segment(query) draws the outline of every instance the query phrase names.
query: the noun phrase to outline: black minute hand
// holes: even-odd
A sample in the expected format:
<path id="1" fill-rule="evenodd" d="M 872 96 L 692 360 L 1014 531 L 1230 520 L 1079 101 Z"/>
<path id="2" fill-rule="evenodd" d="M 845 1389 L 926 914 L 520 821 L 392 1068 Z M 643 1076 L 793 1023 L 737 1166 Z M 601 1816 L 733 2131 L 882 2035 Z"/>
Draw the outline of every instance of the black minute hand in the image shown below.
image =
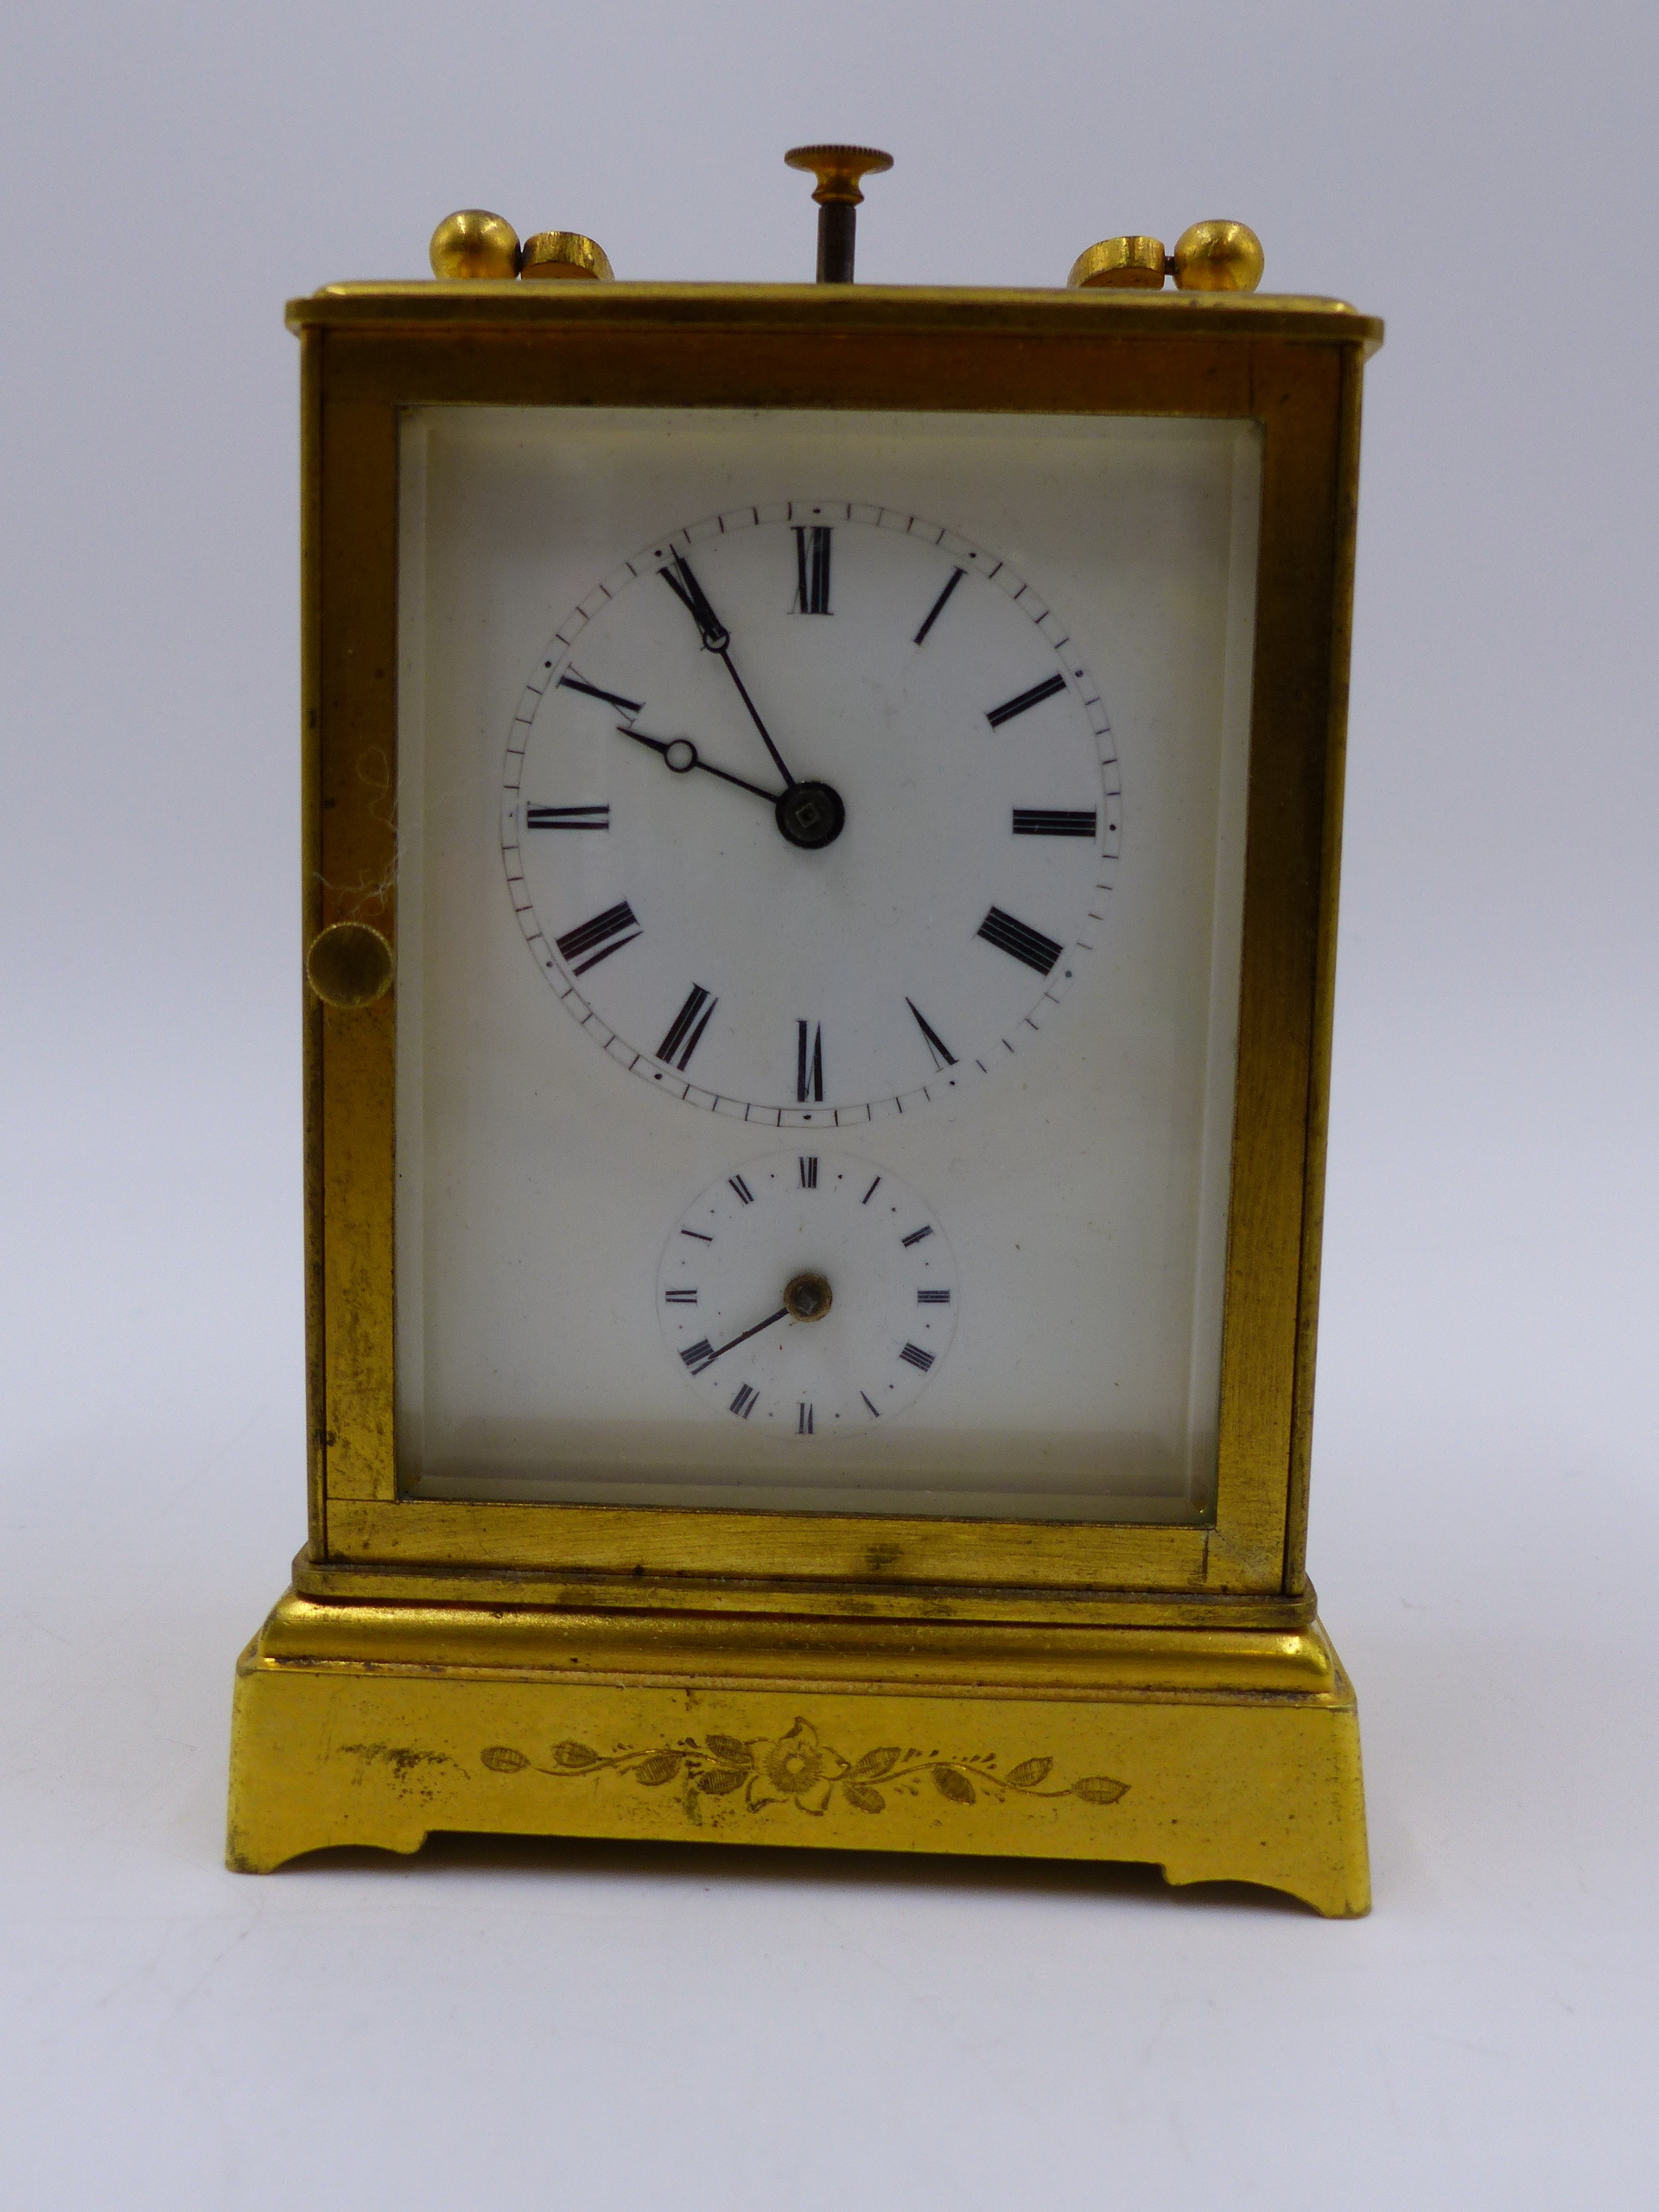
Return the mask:
<path id="1" fill-rule="evenodd" d="M 685 559 L 676 550 L 671 555 L 672 569 L 665 567 L 658 572 L 687 608 L 697 625 L 705 649 L 715 653 L 724 664 L 770 755 L 789 789 L 798 784 L 783 760 L 730 657 L 730 632 L 721 621 Z"/>
<path id="2" fill-rule="evenodd" d="M 723 656 L 730 643 L 729 632 L 720 621 L 700 584 L 683 556 L 677 550 L 671 554 L 672 569 L 664 568 L 659 573 L 690 613 L 698 627 L 705 648 Z"/>

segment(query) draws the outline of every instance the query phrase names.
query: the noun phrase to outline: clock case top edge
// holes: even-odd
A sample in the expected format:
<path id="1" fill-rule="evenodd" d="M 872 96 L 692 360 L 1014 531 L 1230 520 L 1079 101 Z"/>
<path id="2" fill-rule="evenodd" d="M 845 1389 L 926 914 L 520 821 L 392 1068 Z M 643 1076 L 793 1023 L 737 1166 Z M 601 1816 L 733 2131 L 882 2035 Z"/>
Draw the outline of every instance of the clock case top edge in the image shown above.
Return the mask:
<path id="1" fill-rule="evenodd" d="M 399 1494 L 394 1459 L 391 1218 L 395 995 L 350 1013 L 307 999 L 306 1088 L 311 1570 L 337 1579 L 355 1571 L 590 1577 L 798 1588 L 804 1578 L 841 1587 L 939 1592 L 1048 1592 L 1062 1604 L 1254 1599 L 1274 1611 L 1311 1607 L 1304 1556 L 1362 374 L 1382 327 L 1338 302 L 830 287 L 428 285 L 338 287 L 289 307 L 302 343 L 305 939 L 340 918 L 368 919 L 396 941 L 395 854 L 391 830 L 354 770 L 369 745 L 396 763 L 397 422 L 404 406 L 435 404 L 859 405 L 1255 418 L 1266 432 L 1239 1072 L 1224 1350 L 1222 1471 L 1213 1524 L 1200 1527 L 979 1521 L 412 1499 Z M 823 361 L 826 330 L 852 342 Z"/>
<path id="2" fill-rule="evenodd" d="M 1229 330 L 1242 337 L 1274 337 L 1357 344 L 1367 358 L 1383 342 L 1383 323 L 1339 300 L 1309 296 L 1069 289 L 634 283 L 543 284 L 475 280 L 336 283 L 288 302 L 285 319 L 290 331 L 392 328 L 525 331 L 545 327 L 696 327 L 715 316 L 739 327 L 849 330 L 977 328 L 1073 335 L 1179 334 L 1206 339 Z"/>

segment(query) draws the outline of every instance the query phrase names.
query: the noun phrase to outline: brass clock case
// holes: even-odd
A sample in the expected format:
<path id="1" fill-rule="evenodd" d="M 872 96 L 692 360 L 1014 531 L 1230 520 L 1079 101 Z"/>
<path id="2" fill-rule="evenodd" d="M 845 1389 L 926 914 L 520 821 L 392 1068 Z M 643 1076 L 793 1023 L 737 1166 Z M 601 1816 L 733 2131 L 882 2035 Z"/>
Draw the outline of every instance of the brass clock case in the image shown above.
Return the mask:
<path id="1" fill-rule="evenodd" d="M 1096 286 L 1052 292 L 502 281 L 333 286 L 289 308 L 302 353 L 305 830 L 306 1058 L 311 1532 L 289 1595 L 245 1659 L 239 1682 L 232 1861 L 259 1868 L 317 1844 L 359 1839 L 410 1850 L 435 1826 L 1156 1858 L 1178 1879 L 1229 1873 L 1281 1883 L 1330 1912 L 1364 1910 L 1367 1897 L 1353 1695 L 1317 1624 L 1304 1567 L 1362 372 L 1381 325 L 1335 301 Z M 1238 1045 L 1215 1513 L 1198 1526 L 703 1510 L 415 1497 L 399 1491 L 394 1406 L 396 824 L 398 419 L 409 407 L 599 405 L 1192 416 L 1260 424 L 1262 473 Z M 327 987 L 331 946 L 363 946 L 383 944 L 388 988 Z M 897 1785 L 903 1742 L 941 1747 Z M 385 1765 L 374 1748 L 411 1743 L 425 1764 Z"/>

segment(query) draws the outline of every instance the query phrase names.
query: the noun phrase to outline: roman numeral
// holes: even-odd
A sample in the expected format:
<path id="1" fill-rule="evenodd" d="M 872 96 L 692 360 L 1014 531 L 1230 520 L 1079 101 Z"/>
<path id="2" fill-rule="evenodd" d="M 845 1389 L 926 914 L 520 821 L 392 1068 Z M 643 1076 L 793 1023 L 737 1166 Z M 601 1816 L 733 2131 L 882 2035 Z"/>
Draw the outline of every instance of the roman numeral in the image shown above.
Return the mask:
<path id="1" fill-rule="evenodd" d="M 608 830 L 610 824 L 610 809 L 608 804 L 559 807 L 531 804 L 525 809 L 526 828 L 532 830 Z"/>
<path id="2" fill-rule="evenodd" d="M 1064 948 L 1058 944 L 993 906 L 976 934 L 1046 976 L 1052 971 Z"/>
<path id="3" fill-rule="evenodd" d="M 867 1205 L 883 1178 L 878 1175 L 864 1194 L 861 1203 Z"/>
<path id="4" fill-rule="evenodd" d="M 715 1359 L 717 1354 L 706 1338 L 696 1344 L 683 1351 L 679 1355 L 691 1373 L 696 1374 Z"/>
<path id="5" fill-rule="evenodd" d="M 801 1403 L 798 1409 L 798 1434 L 810 1435 L 814 1433 L 814 1408 L 810 1403 Z"/>
<path id="6" fill-rule="evenodd" d="M 912 1001 L 906 997 L 906 1002 L 921 1031 L 933 1059 L 936 1069 L 956 1065 L 957 1060 Z"/>
<path id="7" fill-rule="evenodd" d="M 629 904 L 625 900 L 556 940 L 560 952 L 571 965 L 573 974 L 581 975 L 636 938 L 643 931 Z"/>
<path id="8" fill-rule="evenodd" d="M 728 1179 L 730 1186 L 739 1198 L 741 1204 L 747 1206 L 753 1202 L 754 1194 L 741 1174 Z"/>
<path id="9" fill-rule="evenodd" d="M 673 1287 L 664 1292 L 664 1302 L 685 1305 L 695 1305 L 698 1303 L 698 1290 L 694 1287 Z"/>
<path id="10" fill-rule="evenodd" d="M 900 1359 L 925 1374 L 930 1370 L 938 1356 L 907 1342 L 899 1356 Z"/>
<path id="11" fill-rule="evenodd" d="M 712 1236 L 701 1232 L 691 1231 L 688 1229 L 682 1229 L 680 1232 L 683 1236 L 712 1244 L 713 1239 Z"/>
<path id="12" fill-rule="evenodd" d="M 821 1027 L 801 1020 L 798 1024 L 798 1101 L 803 1103 L 809 1101 L 822 1102 L 824 1096 Z M 809 1029 L 810 1033 L 809 1055 Z"/>
<path id="13" fill-rule="evenodd" d="M 865 1392 L 861 1391 L 860 1395 L 874 1418 L 880 1419 L 879 1410 Z"/>
<path id="14" fill-rule="evenodd" d="M 925 1225 L 918 1230 L 904 1236 L 901 1241 L 906 1248 L 913 1247 L 931 1236 L 933 1232 L 931 1225 Z"/>
<path id="15" fill-rule="evenodd" d="M 746 1384 L 740 1387 L 729 1406 L 730 1412 L 741 1418 L 747 1420 L 750 1415 L 758 1399 L 758 1393 L 752 1388 Z"/>
<path id="16" fill-rule="evenodd" d="M 572 670 L 558 679 L 559 688 L 565 688 L 608 704 L 630 717 L 639 715 L 643 710 L 643 702 L 636 702 L 591 684 L 581 678 Z"/>
<path id="17" fill-rule="evenodd" d="M 719 1000 L 695 983 L 658 1048 L 657 1057 L 683 1073 L 711 1019 Z"/>
<path id="18" fill-rule="evenodd" d="M 956 568 L 915 634 L 912 642 L 918 646 L 924 644 L 928 635 L 965 573 L 961 568 Z"/>
<path id="19" fill-rule="evenodd" d="M 794 527 L 798 543 L 798 594 L 795 612 L 829 616 L 831 544 L 832 531 L 828 526 Z"/>
<path id="20" fill-rule="evenodd" d="M 1014 835 L 1075 837 L 1094 839 L 1097 831 L 1097 812 L 1014 808 L 1012 815 L 1012 829 Z"/>
<path id="21" fill-rule="evenodd" d="M 1006 702 L 996 709 L 988 712 L 986 718 L 990 726 L 995 729 L 1065 690 L 1066 683 L 1062 676 L 1057 674 Z"/>
<path id="22" fill-rule="evenodd" d="M 817 1156 L 800 1156 L 799 1160 L 800 1188 L 816 1189 L 817 1185 L 818 1168 L 819 1163 Z"/>
<path id="23" fill-rule="evenodd" d="M 917 1294 L 918 1305 L 950 1305 L 951 1294 L 948 1288 L 939 1289 L 918 1288 Z"/>
<path id="24" fill-rule="evenodd" d="M 715 613 L 696 578 L 682 556 L 677 550 L 670 556 L 674 566 L 662 568 L 658 572 L 690 613 L 696 624 L 705 648 L 720 654 L 729 647 L 730 634 Z"/>

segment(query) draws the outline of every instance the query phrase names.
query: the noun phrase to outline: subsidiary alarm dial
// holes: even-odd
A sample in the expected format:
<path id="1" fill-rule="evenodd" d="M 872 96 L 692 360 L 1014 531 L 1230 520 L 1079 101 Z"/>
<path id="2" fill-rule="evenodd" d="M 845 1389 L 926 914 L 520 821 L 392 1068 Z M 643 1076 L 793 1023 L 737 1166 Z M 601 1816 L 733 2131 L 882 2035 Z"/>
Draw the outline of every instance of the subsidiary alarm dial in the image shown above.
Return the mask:
<path id="1" fill-rule="evenodd" d="M 752 1161 L 704 1190 L 671 1236 L 659 1264 L 658 1300 L 667 1345 L 693 1388 L 730 1417 L 809 1438 L 849 1434 L 903 1413 L 935 1376 L 950 1346 L 959 1297 L 956 1263 L 940 1224 L 917 1192 L 871 1161 L 792 1151 Z"/>

